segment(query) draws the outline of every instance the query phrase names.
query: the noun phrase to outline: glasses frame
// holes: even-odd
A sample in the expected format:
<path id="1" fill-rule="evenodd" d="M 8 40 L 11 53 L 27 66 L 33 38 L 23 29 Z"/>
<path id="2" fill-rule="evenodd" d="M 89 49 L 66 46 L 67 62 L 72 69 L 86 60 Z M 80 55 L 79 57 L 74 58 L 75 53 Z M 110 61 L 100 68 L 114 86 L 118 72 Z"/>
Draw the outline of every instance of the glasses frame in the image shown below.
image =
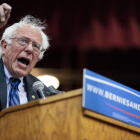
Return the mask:
<path id="1" fill-rule="evenodd" d="M 23 37 L 12 37 L 8 39 L 17 39 L 15 40 L 20 39 L 25 38 Z M 42 52 L 46 51 L 45 50 L 42 45 L 41 47 L 40 45 L 40 49 L 42 46 L 42 49 L 38 51 L 40 52 L 38 53 Z M 26 47 L 30 44 L 30 42 L 34 43 L 29 39 L 30 40 Z M 22 45 L 18 43 L 18 41 L 15 41 L 20 45 Z"/>

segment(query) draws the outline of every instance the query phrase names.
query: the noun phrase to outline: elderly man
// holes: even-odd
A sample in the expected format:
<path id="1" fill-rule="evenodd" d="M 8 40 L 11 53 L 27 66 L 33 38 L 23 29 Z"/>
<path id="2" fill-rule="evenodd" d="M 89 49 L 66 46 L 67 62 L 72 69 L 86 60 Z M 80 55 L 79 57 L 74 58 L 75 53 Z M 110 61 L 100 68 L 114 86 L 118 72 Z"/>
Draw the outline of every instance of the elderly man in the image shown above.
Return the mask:
<path id="1" fill-rule="evenodd" d="M 11 26 L 7 28 L 3 34 L 1 41 L 0 62 L 0 90 L 1 88 L 0 97 L 0 111 L 5 108 L 10 106 L 27 103 L 29 101 L 34 100 L 39 98 L 37 94 L 32 88 L 33 83 L 39 80 L 32 75 L 30 73 L 32 69 L 33 69 L 37 62 L 43 58 L 44 53 L 49 46 L 48 37 L 44 34 L 43 29 L 45 29 L 45 27 L 42 22 L 38 19 L 34 18 L 33 16 L 27 15 L 18 23 L 16 23 Z M 46 86 L 43 91 L 48 92 L 48 88 Z"/>

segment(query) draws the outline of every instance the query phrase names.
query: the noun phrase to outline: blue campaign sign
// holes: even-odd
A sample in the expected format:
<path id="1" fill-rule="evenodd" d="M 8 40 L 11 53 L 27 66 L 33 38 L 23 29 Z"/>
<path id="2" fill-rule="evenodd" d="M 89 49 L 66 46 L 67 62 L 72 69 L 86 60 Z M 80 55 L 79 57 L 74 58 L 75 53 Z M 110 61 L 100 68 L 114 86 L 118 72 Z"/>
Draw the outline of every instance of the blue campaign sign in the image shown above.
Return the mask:
<path id="1" fill-rule="evenodd" d="M 138 127 L 140 127 L 140 92 L 133 89 L 117 82 L 103 76 L 89 70 L 85 69 L 84 68 L 83 79 L 83 107 L 92 111 L 102 114 L 121 121 L 132 125 Z"/>

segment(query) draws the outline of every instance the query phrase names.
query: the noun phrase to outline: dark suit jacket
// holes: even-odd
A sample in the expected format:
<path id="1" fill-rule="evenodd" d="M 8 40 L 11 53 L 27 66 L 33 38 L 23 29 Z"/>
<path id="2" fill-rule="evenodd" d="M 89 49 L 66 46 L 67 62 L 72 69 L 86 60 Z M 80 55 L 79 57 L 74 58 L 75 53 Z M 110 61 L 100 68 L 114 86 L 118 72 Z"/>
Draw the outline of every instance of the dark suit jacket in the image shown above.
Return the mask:
<path id="1" fill-rule="evenodd" d="M 7 102 L 7 85 L 4 71 L 3 62 L 1 58 L 0 59 L 0 111 L 5 108 L 6 108 Z M 37 81 L 38 81 L 40 80 L 35 77 L 32 75 L 30 74 L 24 77 L 25 87 L 27 93 L 27 97 L 28 101 L 30 101 L 34 100 L 39 99 L 38 95 L 37 94 L 32 88 L 33 83 Z M 47 92 L 49 91 L 47 87 L 45 85 L 44 87 L 44 91 Z M 35 98 L 35 99 L 32 98 L 33 94 Z"/>

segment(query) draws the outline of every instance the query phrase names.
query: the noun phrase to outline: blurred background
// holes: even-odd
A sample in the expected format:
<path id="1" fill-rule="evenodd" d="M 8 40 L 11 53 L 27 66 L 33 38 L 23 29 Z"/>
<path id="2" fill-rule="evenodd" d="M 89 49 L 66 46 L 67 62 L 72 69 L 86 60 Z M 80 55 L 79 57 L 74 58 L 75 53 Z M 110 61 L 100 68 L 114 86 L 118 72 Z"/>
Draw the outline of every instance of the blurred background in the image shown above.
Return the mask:
<path id="1" fill-rule="evenodd" d="M 33 0 L 22 0 L 24 1 L 16 0 L 2 0 L 1 3 L 6 2 L 12 6 L 12 11 L 10 19 L 8 23 L 4 28 L 0 30 L 1 36 L 5 28 L 14 23 L 19 21 L 24 15 L 30 14 L 41 19 L 42 21 L 46 21 L 47 25 L 48 25 L 45 31 L 50 39 L 50 47 L 45 54 L 44 60 L 39 61 L 32 73 L 36 76 L 46 74 L 55 76 L 59 79 L 60 83 L 59 90 L 67 91 L 79 88 L 82 88 L 82 82 L 83 68 L 86 68 L 97 73 L 105 76 L 121 83 L 137 90 L 140 90 L 140 1 L 132 0 L 88 0 L 84 1 L 80 0 L 41 0 L 37 1 Z"/>

